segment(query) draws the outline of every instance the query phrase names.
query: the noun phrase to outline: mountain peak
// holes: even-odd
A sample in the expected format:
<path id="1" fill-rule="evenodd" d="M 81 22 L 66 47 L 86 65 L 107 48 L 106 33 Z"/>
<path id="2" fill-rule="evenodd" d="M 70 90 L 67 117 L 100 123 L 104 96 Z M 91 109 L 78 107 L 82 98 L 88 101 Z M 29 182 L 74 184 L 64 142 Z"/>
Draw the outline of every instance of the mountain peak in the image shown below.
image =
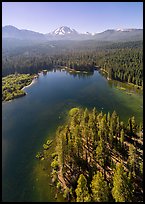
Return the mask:
<path id="1" fill-rule="evenodd" d="M 93 39 L 91 40 L 106 41 L 114 41 L 141 40 L 143 39 L 143 29 L 128 28 L 122 29 L 109 29 L 103 32 L 99 33 L 92 33 L 88 32 L 82 33 L 77 32 L 76 30 L 66 26 L 62 26 L 58 28 L 52 32 L 45 34 L 40 33 L 29 30 L 19 29 L 11 25 L 7 25 L 7 26 L 2 27 L 2 38 L 9 38 L 25 40 L 25 39 L 30 40 L 44 40 L 42 41 L 49 40 L 88 40 Z"/>
<path id="2" fill-rule="evenodd" d="M 73 34 L 77 34 L 78 32 L 76 30 L 66 26 L 62 26 L 58 28 L 51 33 L 54 35 L 67 35 L 70 34 L 68 35 Z"/>
<path id="3" fill-rule="evenodd" d="M 3 27 L 3 30 L 20 30 L 14 26 L 10 25 L 7 25 Z"/>

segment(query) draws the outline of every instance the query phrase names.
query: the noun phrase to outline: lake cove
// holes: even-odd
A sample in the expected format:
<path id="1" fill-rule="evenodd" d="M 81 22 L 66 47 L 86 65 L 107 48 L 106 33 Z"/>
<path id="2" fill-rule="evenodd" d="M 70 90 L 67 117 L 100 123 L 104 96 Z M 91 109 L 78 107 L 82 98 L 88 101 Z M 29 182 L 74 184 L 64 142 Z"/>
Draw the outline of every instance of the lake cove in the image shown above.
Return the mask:
<path id="1" fill-rule="evenodd" d="M 34 84 L 29 87 L 23 88 L 28 95 L 2 104 L 2 201 L 25 201 L 23 202 L 33 201 L 41 202 L 48 201 L 65 201 L 61 194 L 57 193 L 57 198 L 55 198 L 57 189 L 52 185 L 50 175 L 50 164 L 52 160 L 51 155 L 55 146 L 55 132 L 58 126 L 63 123 L 69 110 L 74 107 L 78 107 L 91 109 L 95 106 L 98 111 L 109 112 L 111 113 L 115 110 L 123 121 L 127 123 L 128 117 L 135 116 L 137 123 L 142 122 L 143 118 L 143 97 L 138 93 L 128 94 L 124 91 L 119 89 L 114 85 L 109 83 L 106 78 L 101 75 L 98 71 L 90 74 L 84 73 L 70 73 L 65 70 L 52 70 L 54 71 L 39 74 L 39 78 L 36 79 Z M 50 161 L 40 161 L 36 159 L 36 154 L 43 148 L 43 144 L 49 139 L 53 139 L 53 142 L 49 150 L 50 152 Z"/>

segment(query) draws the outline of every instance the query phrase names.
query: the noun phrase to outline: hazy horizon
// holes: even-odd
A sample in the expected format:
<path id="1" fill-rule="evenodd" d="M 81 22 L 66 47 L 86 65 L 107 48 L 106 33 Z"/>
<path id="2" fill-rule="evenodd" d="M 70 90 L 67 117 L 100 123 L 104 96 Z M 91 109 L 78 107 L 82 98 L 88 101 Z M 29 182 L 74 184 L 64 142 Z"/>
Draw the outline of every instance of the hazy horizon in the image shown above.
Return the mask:
<path id="1" fill-rule="evenodd" d="M 25 30 L 37 32 L 41 34 L 45 34 L 49 33 L 49 32 L 45 33 L 39 32 L 40 31 L 35 31 L 30 29 L 22 28 L 21 29 L 13 25 L 6 25 L 2 27 L 8 26 L 12 26 L 20 30 Z M 107 30 L 113 30 L 113 29 L 114 28 L 108 28 L 108 29 L 100 31 L 101 32 L 97 32 L 95 33 L 99 33 L 103 32 Z M 124 29 L 144 29 L 142 28 L 120 28 L 120 30 L 122 29 L 126 30 Z M 59 27 L 65 27 L 63 26 L 70 27 L 66 25 L 63 25 Z M 49 31 L 51 32 L 55 30 L 55 29 L 51 31 Z M 77 30 L 80 34 L 81 32 L 80 33 L 77 29 L 76 32 Z M 115 30 L 116 30 L 118 29 L 114 29 Z M 94 33 L 96 32 L 94 32 L 92 32 Z M 72 28 L 72 27 L 71 26 L 71 28 Z M 56 27 L 56 29 L 57 29 L 57 28 Z M 74 28 L 73 27 L 73 29 L 74 29 Z M 88 32 L 89 32 L 89 31 L 88 30 Z M 85 33 L 85 32 L 84 31 L 84 33 Z M 90 31 L 90 33 L 91 33 L 91 32 Z"/>
<path id="2" fill-rule="evenodd" d="M 143 29 L 143 2 L 2 2 L 2 26 L 11 25 L 19 29 L 29 30 L 45 34 L 51 32 L 56 29 L 62 26 L 67 26 L 74 29 L 80 33 L 90 32 L 91 33 L 99 33 L 104 31 L 108 29 L 133 29 L 131 28 Z"/>

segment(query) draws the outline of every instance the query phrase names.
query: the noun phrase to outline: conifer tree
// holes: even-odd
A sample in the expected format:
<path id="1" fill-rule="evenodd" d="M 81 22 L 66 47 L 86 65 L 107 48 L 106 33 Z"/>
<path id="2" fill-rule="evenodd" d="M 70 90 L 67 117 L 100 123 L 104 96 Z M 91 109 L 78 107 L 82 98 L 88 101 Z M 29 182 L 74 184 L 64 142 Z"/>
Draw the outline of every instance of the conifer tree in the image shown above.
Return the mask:
<path id="1" fill-rule="evenodd" d="M 132 118 L 131 116 L 132 128 L 133 133 L 136 133 L 136 128 L 137 128 L 135 120 L 135 119 L 134 115 Z"/>
<path id="2" fill-rule="evenodd" d="M 73 132 L 74 138 L 74 148 L 76 152 L 74 153 L 77 153 L 78 158 L 80 154 L 81 144 L 81 138 L 80 134 L 79 125 L 76 125 L 76 126 Z"/>
<path id="3" fill-rule="evenodd" d="M 90 202 L 91 200 L 90 193 L 89 195 L 87 184 L 87 180 L 83 174 L 80 174 L 79 178 L 77 182 L 78 183 L 77 186 L 76 190 L 75 190 L 77 198 L 76 199 L 77 202 Z"/>
<path id="4" fill-rule="evenodd" d="M 95 107 L 94 106 L 92 113 L 93 120 L 96 121 L 97 117 L 97 111 Z"/>
<path id="5" fill-rule="evenodd" d="M 126 202 L 131 200 L 130 183 L 126 173 L 123 168 L 123 164 L 122 163 L 118 163 L 120 164 L 117 164 L 113 179 L 113 182 L 112 195 L 115 200 L 115 202 Z"/>
<path id="6" fill-rule="evenodd" d="M 103 149 L 104 151 L 103 145 L 103 141 L 101 138 L 100 141 L 99 140 L 98 145 L 96 149 L 96 160 L 102 168 L 103 166 L 104 168 L 104 160 L 103 153 L 104 155 Z"/>
<path id="7" fill-rule="evenodd" d="M 136 150 L 133 144 L 130 144 L 129 149 L 128 156 L 129 154 L 128 158 L 128 161 L 127 161 L 129 165 L 130 171 L 135 175 L 136 160 Z"/>
<path id="8" fill-rule="evenodd" d="M 109 143 L 112 148 L 113 146 L 113 132 L 114 131 L 110 130 L 109 135 Z"/>
<path id="9" fill-rule="evenodd" d="M 122 120 L 120 123 L 120 128 L 124 129 L 124 122 Z"/>
<path id="10" fill-rule="evenodd" d="M 96 159 L 97 163 L 101 166 L 103 171 L 104 177 L 105 178 L 106 176 L 105 171 L 106 173 L 106 168 L 107 162 L 110 162 L 110 154 L 108 149 L 106 145 L 107 143 L 105 142 L 101 139 L 98 143 L 98 145 L 96 149 Z"/>
<path id="11" fill-rule="evenodd" d="M 109 201 L 109 189 L 107 185 L 107 183 L 104 179 L 104 178 L 101 172 L 98 172 L 96 175 L 95 174 L 91 183 L 91 187 L 93 200 L 95 202 L 105 202 Z"/>
<path id="12" fill-rule="evenodd" d="M 121 147 L 122 145 L 123 147 L 125 132 L 124 134 L 124 129 L 121 129 L 120 136 Z"/>
<path id="13" fill-rule="evenodd" d="M 110 121 L 111 119 L 110 112 L 108 112 L 107 117 L 107 123 L 108 129 L 110 126 Z"/>
<path id="14" fill-rule="evenodd" d="M 128 131 L 131 133 L 133 133 L 132 125 L 132 121 L 130 117 L 128 120 Z"/>
<path id="15" fill-rule="evenodd" d="M 88 122 L 89 118 L 89 115 L 87 107 L 84 112 L 83 117 L 84 124 Z"/>

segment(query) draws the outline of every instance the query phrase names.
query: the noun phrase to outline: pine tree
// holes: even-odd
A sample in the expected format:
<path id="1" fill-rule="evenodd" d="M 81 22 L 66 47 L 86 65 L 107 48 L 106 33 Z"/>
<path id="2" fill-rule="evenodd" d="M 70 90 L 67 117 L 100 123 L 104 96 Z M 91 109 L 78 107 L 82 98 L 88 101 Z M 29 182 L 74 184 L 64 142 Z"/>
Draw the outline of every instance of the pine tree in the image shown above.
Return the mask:
<path id="1" fill-rule="evenodd" d="M 102 138 L 98 143 L 98 145 L 96 149 L 96 158 L 97 164 L 98 162 L 100 166 L 103 167 L 104 167 L 104 160 L 103 153 L 104 155 L 103 149 L 104 151 L 103 144 L 104 146 Z"/>
<path id="2" fill-rule="evenodd" d="M 113 131 L 110 131 L 109 134 L 109 143 L 112 148 L 113 146 Z"/>
<path id="3" fill-rule="evenodd" d="M 120 120 L 118 115 L 116 120 L 117 124 L 116 127 L 117 133 L 119 133 L 120 127 Z"/>
<path id="4" fill-rule="evenodd" d="M 87 184 L 87 180 L 83 174 L 80 174 L 79 178 L 77 182 L 78 184 L 76 190 L 75 190 L 77 198 L 76 199 L 77 202 L 90 202 L 91 200 L 90 193 L 89 195 Z"/>
<path id="5" fill-rule="evenodd" d="M 124 129 L 124 122 L 122 120 L 120 123 L 120 128 Z"/>
<path id="6" fill-rule="evenodd" d="M 116 111 L 113 111 L 113 112 L 111 116 L 110 124 L 110 128 L 112 131 L 115 136 L 116 131 L 117 121 L 117 116 Z"/>
<path id="7" fill-rule="evenodd" d="M 87 107 L 84 112 L 83 117 L 84 124 L 88 123 L 89 117 L 89 113 Z"/>
<path id="8" fill-rule="evenodd" d="M 122 145 L 123 147 L 125 132 L 124 134 L 124 129 L 121 129 L 120 136 L 121 147 Z"/>
<path id="9" fill-rule="evenodd" d="M 115 202 L 126 202 L 131 200 L 131 193 L 133 192 L 130 192 L 130 183 L 128 178 L 127 177 L 126 173 L 124 171 L 122 163 L 118 163 L 120 164 L 117 164 L 113 179 L 113 182 L 112 195 L 115 200 Z"/>
<path id="10" fill-rule="evenodd" d="M 110 120 L 111 116 L 110 118 L 110 112 L 108 112 L 107 117 L 107 121 L 108 129 L 110 126 Z"/>
<path id="11" fill-rule="evenodd" d="M 132 126 L 132 121 L 130 117 L 128 120 L 128 130 L 132 135 L 133 131 Z"/>
<path id="12" fill-rule="evenodd" d="M 132 118 L 131 116 L 132 128 L 133 133 L 136 133 L 136 128 L 137 128 L 135 120 L 135 119 L 134 115 Z"/>
<path id="13" fill-rule="evenodd" d="M 106 145 L 108 143 L 106 143 L 101 139 L 98 143 L 98 145 L 96 149 L 96 160 L 98 164 L 102 167 L 101 169 L 103 173 L 105 179 L 106 176 L 105 171 L 106 173 L 106 168 L 107 162 L 110 162 L 110 154 L 108 149 Z"/>
<path id="14" fill-rule="evenodd" d="M 97 111 L 95 107 L 94 106 L 92 113 L 93 118 L 94 122 L 96 121 L 97 117 Z"/>
<path id="15" fill-rule="evenodd" d="M 124 173 L 124 181 L 125 179 L 124 185 L 125 189 L 126 189 L 124 193 L 125 193 L 125 197 L 127 202 L 131 202 L 133 198 L 134 186 L 131 174 L 131 172 L 129 172 L 127 177 L 127 173 Z"/>
<path id="16" fill-rule="evenodd" d="M 92 114 L 94 114 L 95 113 L 90 113 L 89 115 L 89 119 L 88 123 L 89 131 L 90 135 L 89 138 L 92 144 L 95 145 L 95 142 L 97 138 L 97 133 L 95 121 L 96 116 Z"/>
<path id="17" fill-rule="evenodd" d="M 74 137 L 73 135 L 74 139 L 74 147 L 76 152 L 74 153 L 77 153 L 78 158 L 79 156 L 81 151 L 82 145 L 81 146 L 82 142 L 81 139 L 82 139 L 80 135 L 80 132 L 79 125 L 76 125 L 75 129 L 74 129 L 73 133 Z"/>
<path id="18" fill-rule="evenodd" d="M 109 189 L 107 185 L 107 183 L 104 179 L 104 178 L 101 172 L 98 172 L 96 175 L 95 174 L 91 183 L 91 187 L 93 200 L 95 202 L 105 202 L 109 201 Z"/>
<path id="19" fill-rule="evenodd" d="M 129 154 L 128 158 L 128 161 L 127 161 L 129 165 L 130 171 L 135 175 L 136 160 L 136 150 L 133 144 L 130 144 L 129 149 L 128 156 Z"/>

